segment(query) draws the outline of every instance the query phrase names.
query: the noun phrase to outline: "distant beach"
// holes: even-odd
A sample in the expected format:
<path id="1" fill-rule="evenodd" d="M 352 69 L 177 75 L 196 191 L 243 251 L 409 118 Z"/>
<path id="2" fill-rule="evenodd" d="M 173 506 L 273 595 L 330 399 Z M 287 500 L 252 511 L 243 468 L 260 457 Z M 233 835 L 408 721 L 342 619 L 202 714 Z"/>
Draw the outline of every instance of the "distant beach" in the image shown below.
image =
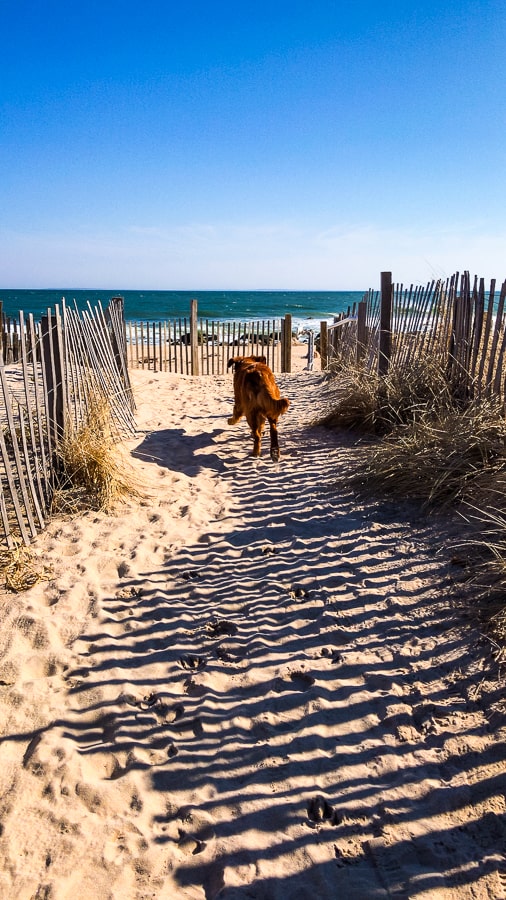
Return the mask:
<path id="1" fill-rule="evenodd" d="M 125 316 L 128 321 L 156 321 L 189 316 L 190 300 L 197 298 L 199 317 L 220 321 L 228 320 L 245 321 L 252 319 L 277 319 L 291 313 L 295 326 L 308 327 L 323 320 L 330 320 L 336 315 L 362 299 L 364 291 L 193 291 L 74 290 L 67 287 L 47 290 L 23 289 L 0 290 L 0 300 L 3 304 L 3 311 L 6 316 L 16 318 L 20 309 L 27 315 L 31 312 L 37 320 L 51 307 L 65 299 L 68 304 L 76 303 L 79 308 L 85 308 L 88 300 L 92 306 L 100 301 L 106 306 L 112 296 L 123 296 L 125 301 Z"/>

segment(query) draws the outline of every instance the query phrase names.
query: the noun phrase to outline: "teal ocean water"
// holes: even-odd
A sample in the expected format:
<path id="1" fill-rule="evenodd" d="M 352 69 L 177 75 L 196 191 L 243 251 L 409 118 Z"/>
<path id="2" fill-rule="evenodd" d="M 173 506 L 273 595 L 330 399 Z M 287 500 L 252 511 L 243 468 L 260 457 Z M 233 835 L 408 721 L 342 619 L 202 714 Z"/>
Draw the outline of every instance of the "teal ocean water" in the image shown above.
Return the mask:
<path id="1" fill-rule="evenodd" d="M 190 299 L 197 299 L 199 317 L 220 321 L 228 320 L 245 321 L 256 319 L 277 319 L 291 313 L 295 325 L 318 328 L 320 320 L 331 321 L 334 315 L 346 310 L 353 302 L 361 300 L 364 292 L 325 291 L 138 291 L 76 290 L 63 288 L 51 290 L 0 290 L 0 297 L 5 315 L 16 319 L 20 309 L 27 315 L 31 312 L 37 320 L 64 297 L 67 303 L 83 309 L 88 301 L 94 306 L 100 300 L 105 307 L 112 296 L 119 295 L 125 297 L 125 319 L 133 321 L 156 321 L 189 317 Z"/>

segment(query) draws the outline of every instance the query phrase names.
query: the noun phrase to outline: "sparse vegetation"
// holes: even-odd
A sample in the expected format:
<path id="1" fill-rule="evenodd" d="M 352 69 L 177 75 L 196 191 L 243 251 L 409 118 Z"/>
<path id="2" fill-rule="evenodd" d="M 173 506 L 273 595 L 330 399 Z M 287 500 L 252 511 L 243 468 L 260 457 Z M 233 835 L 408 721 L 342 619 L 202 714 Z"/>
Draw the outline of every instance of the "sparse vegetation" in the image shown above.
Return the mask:
<path id="1" fill-rule="evenodd" d="M 416 501 L 432 511 L 457 509 L 473 527 L 474 533 L 468 543 L 468 552 L 472 565 L 472 578 L 481 607 L 485 610 L 495 637 L 506 647 L 506 421 L 503 404 L 494 397 L 461 398 L 455 396 L 441 366 L 432 360 L 422 359 L 414 365 L 406 364 L 381 379 L 377 374 L 361 371 L 341 372 L 329 380 L 327 407 L 317 424 L 354 430 L 376 437 L 369 445 L 355 479 L 367 492 Z"/>
<path id="2" fill-rule="evenodd" d="M 0 569 L 5 587 L 9 590 L 19 593 L 26 590 L 40 581 L 48 578 L 52 571 L 41 562 L 40 558 L 35 555 L 32 548 L 24 544 L 21 540 L 17 540 L 12 548 L 5 547 L 0 549 Z"/>
<path id="3" fill-rule="evenodd" d="M 451 401 L 450 390 L 441 365 L 436 361 L 419 362 L 400 368 L 392 368 L 386 377 L 379 377 L 377 373 L 350 367 L 335 372 L 328 381 L 327 408 L 317 423 L 330 427 L 343 427 L 374 435 L 384 435 L 390 433 L 395 426 L 408 424 L 416 420 L 427 410 L 444 410 Z"/>
<path id="4" fill-rule="evenodd" d="M 140 491 L 126 460 L 122 456 L 114 429 L 110 406 L 107 397 L 97 392 L 89 401 L 86 418 L 78 428 L 68 423 L 58 454 L 58 482 L 53 499 L 53 513 L 72 512 L 88 508 L 110 511 L 115 504 L 131 497 L 140 497 Z"/>

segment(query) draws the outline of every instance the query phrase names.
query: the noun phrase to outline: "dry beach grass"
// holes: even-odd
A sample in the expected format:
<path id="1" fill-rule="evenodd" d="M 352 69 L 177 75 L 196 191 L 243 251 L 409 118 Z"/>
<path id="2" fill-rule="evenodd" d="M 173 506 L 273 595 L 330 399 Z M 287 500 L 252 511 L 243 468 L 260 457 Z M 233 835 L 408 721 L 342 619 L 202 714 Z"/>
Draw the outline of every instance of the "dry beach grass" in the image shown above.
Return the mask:
<path id="1" fill-rule="evenodd" d="M 505 726 L 490 646 L 462 607 L 461 571 L 451 560 L 462 529 L 452 521 L 431 520 L 405 503 L 358 499 L 349 479 L 368 446 L 340 433 L 310 426 L 318 397 L 326 390 L 321 374 L 305 372 L 279 378 L 291 405 L 280 426 L 281 463 L 252 459 L 246 425 L 226 426 L 233 400 L 232 377 L 195 378 L 139 371 L 133 373 L 140 435 L 128 444 L 136 483 L 144 485 L 145 497 L 128 500 L 109 514 L 91 509 L 78 516 L 55 519 L 33 547 L 39 562 L 52 566 L 52 575 L 23 593 L 1 596 L 0 895 L 12 898 L 192 898 L 386 898 L 391 896 L 459 900 L 505 897 Z"/>
<path id="2" fill-rule="evenodd" d="M 386 378 L 360 370 L 333 373 L 327 384 L 325 408 L 314 420 L 323 426 L 350 429 L 380 438 L 372 441 L 367 453 L 360 458 L 352 480 L 369 495 L 414 500 L 428 511 L 439 512 L 450 509 L 470 526 L 459 550 L 469 564 L 476 611 L 488 625 L 489 633 L 498 640 L 498 653 L 503 655 L 506 641 L 506 421 L 502 404 L 496 397 L 483 395 L 473 398 L 462 398 L 452 392 L 444 371 L 435 359 L 421 358 L 414 365 L 406 364 L 392 369 Z"/>

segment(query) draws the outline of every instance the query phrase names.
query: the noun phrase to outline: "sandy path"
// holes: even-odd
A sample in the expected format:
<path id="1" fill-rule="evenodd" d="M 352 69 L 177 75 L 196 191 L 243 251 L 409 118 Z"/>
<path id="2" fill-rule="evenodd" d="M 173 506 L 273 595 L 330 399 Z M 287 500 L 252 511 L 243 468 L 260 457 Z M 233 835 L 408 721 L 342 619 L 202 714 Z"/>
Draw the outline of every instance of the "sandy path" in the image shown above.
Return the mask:
<path id="1" fill-rule="evenodd" d="M 3 739 L 0 744 L 0 895 L 11 898 L 242 898 L 505 898 L 505 729 L 501 715 L 488 711 L 497 689 L 487 674 L 486 648 L 453 605 L 455 568 L 449 563 L 452 537 L 421 517 L 409 519 L 392 505 L 364 505 L 333 481 L 355 451 L 334 434 L 303 428 L 313 414 L 319 375 L 304 372 L 278 379 L 293 403 L 280 425 L 282 462 L 252 461 L 245 423 L 227 428 L 233 395 L 231 378 L 193 378 L 134 372 L 141 436 L 129 445 L 137 474 L 150 486 L 151 498 L 107 516 L 90 513 L 70 522 L 53 522 L 36 549 L 53 567 L 54 577 L 18 597 L 2 596 L 0 703 Z"/>

